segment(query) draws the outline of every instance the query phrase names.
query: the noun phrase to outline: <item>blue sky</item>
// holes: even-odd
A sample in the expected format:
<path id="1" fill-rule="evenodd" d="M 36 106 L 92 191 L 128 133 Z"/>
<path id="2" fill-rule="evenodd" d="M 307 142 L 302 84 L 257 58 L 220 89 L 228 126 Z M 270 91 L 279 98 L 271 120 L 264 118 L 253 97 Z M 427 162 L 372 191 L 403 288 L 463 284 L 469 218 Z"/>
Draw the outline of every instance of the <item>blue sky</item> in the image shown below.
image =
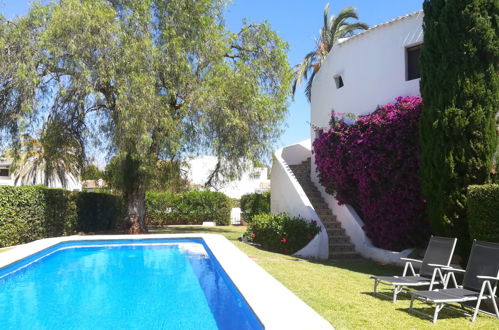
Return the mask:
<path id="1" fill-rule="evenodd" d="M 234 0 L 226 9 L 226 23 L 231 30 L 238 31 L 245 17 L 252 22 L 261 22 L 266 19 L 283 39 L 289 43 L 289 60 L 292 66 L 298 64 L 306 53 L 314 48 L 316 38 L 322 24 L 322 15 L 324 7 L 328 1 L 316 0 Z M 423 0 L 331 0 L 330 13 L 335 14 L 345 7 L 352 6 L 357 8 L 360 20 L 372 26 L 421 9 Z M 294 101 L 290 100 L 289 105 L 289 111 L 285 125 L 285 131 L 276 147 L 292 144 L 303 140 L 309 137 L 309 115 L 310 107 L 303 93 L 303 89 L 298 89 Z M 20 0 L 0 0 L 0 12 L 8 18 L 27 13 L 30 1 Z"/>

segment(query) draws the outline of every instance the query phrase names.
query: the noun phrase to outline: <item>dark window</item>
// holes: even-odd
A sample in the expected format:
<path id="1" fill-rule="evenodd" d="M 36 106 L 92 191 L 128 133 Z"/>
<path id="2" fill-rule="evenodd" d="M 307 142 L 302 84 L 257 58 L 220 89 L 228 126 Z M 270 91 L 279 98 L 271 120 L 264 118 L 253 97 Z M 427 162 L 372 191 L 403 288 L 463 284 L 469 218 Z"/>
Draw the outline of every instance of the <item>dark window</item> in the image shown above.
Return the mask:
<path id="1" fill-rule="evenodd" d="M 421 74 L 420 69 L 420 55 L 421 45 L 417 45 L 412 47 L 406 48 L 407 70 L 407 80 L 411 80 L 415 79 L 420 78 Z"/>
<path id="2" fill-rule="evenodd" d="M 336 86 L 337 90 L 338 89 L 344 86 L 343 80 L 341 76 L 342 75 L 338 75 L 334 77 L 335 82 Z"/>
<path id="3" fill-rule="evenodd" d="M 0 168 L 0 176 L 6 177 L 9 176 L 9 169 L 5 168 Z"/>

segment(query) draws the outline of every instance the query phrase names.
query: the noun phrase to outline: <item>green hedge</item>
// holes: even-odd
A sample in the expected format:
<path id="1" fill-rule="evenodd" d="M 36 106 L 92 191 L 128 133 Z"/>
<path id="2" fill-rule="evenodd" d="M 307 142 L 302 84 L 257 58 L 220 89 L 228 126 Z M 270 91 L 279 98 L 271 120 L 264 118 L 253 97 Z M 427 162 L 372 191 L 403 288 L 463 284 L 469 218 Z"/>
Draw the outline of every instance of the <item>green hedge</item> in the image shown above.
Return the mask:
<path id="1" fill-rule="evenodd" d="M 486 185 L 473 185 L 468 187 L 467 202 L 467 211 L 469 230 L 471 239 L 476 239 L 493 242 L 499 242 L 499 184 L 488 184 Z"/>
<path id="2" fill-rule="evenodd" d="M 152 192 L 147 193 L 146 198 L 146 220 L 148 225 L 153 225 L 157 226 L 177 224 L 202 224 L 203 221 L 212 221 L 219 225 L 230 225 L 230 215 L 232 202 L 230 198 L 223 194 L 218 192 L 204 191 L 191 191 L 186 193 L 175 194 L 167 192 L 158 193 Z"/>
<path id="3" fill-rule="evenodd" d="M 118 228 L 120 225 L 124 215 L 123 201 L 121 197 L 106 193 L 90 192 L 76 193 L 76 201 L 78 216 L 77 227 L 77 231 L 90 232 L 110 230 Z"/>
<path id="4" fill-rule="evenodd" d="M 293 254 L 302 248 L 322 230 L 315 221 L 308 222 L 301 218 L 297 217 L 291 217 L 286 214 L 261 214 L 253 217 L 251 223 L 249 223 L 247 231 L 244 236 L 248 241 L 256 243 L 269 250 L 289 254 Z"/>
<path id="5" fill-rule="evenodd" d="M 72 192 L 60 189 L 50 189 L 43 186 L 34 186 L 18 187 L 2 186 L 0 190 L 0 247 L 24 243 L 47 237 L 70 235 L 80 231 L 86 232 L 108 230 L 116 228 L 118 220 L 122 218 L 121 213 L 121 198 L 112 195 L 104 194 L 80 192 Z"/>
<path id="6" fill-rule="evenodd" d="M 241 216 L 243 220 L 249 223 L 254 216 L 261 214 L 266 214 L 270 213 L 270 192 L 266 192 L 262 193 L 258 193 L 248 194 L 242 196 L 240 202 L 241 212 Z"/>

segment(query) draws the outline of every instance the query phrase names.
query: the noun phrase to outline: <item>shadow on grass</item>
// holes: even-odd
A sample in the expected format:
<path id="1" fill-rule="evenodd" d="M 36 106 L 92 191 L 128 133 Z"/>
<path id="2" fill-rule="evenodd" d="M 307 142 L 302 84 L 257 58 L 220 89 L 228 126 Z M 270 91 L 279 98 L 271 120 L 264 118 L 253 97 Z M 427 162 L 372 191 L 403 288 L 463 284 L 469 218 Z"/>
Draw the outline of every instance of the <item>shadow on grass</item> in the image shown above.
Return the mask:
<path id="1" fill-rule="evenodd" d="M 428 322 L 428 324 L 433 324 L 432 322 L 434 311 L 434 307 L 427 306 L 429 307 L 421 307 L 413 308 L 413 311 L 411 312 L 410 308 L 397 308 L 398 311 L 404 312 L 411 316 L 415 317 Z M 449 310 L 444 308 L 438 315 L 438 320 L 453 319 L 470 318 L 456 311 Z"/>
<path id="2" fill-rule="evenodd" d="M 312 263 L 339 268 L 359 273 L 370 275 L 386 276 L 400 274 L 402 273 L 402 269 L 399 267 L 391 265 L 382 265 L 371 260 L 362 258 L 356 259 L 337 260 L 327 259 L 329 260 L 310 259 L 306 258 L 306 260 Z"/>
<path id="3" fill-rule="evenodd" d="M 373 297 L 374 298 L 389 302 L 392 302 L 392 299 L 393 291 L 382 291 L 381 294 L 374 294 L 374 292 L 361 292 L 361 294 Z M 397 302 L 400 301 L 409 301 L 409 303 L 411 299 L 409 295 L 403 293 L 399 293 L 397 296 Z"/>

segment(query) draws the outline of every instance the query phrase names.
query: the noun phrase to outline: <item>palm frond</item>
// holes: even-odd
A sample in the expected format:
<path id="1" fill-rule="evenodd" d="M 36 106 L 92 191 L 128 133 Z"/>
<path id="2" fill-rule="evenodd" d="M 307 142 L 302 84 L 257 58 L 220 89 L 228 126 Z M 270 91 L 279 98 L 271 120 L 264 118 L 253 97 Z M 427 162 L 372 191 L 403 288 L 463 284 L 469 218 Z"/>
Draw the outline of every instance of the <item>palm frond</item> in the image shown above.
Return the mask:
<path id="1" fill-rule="evenodd" d="M 358 20 L 358 15 L 355 8 L 351 7 L 347 7 L 341 10 L 337 16 L 329 16 L 329 10 L 330 6 L 328 2 L 324 8 L 323 17 L 323 27 L 321 28 L 319 38 L 316 42 L 316 50 L 307 54 L 301 63 L 294 67 L 294 74 L 295 78 L 292 87 L 293 97 L 297 86 L 301 85 L 303 79 L 307 80 L 307 84 L 305 89 L 305 93 L 310 103 L 311 99 L 311 93 L 314 76 L 319 70 L 332 48 L 339 38 L 353 35 L 356 30 L 364 30 L 368 29 L 368 25 L 362 22 L 349 23 L 347 20 L 352 19 Z"/>
<path id="2" fill-rule="evenodd" d="M 305 93 L 307 98 L 310 104 L 311 101 L 312 93 L 312 87 L 314 78 L 316 74 L 316 71 L 314 71 L 310 77 L 310 79 L 308 79 L 307 84 L 305 89 Z"/>
<path id="3" fill-rule="evenodd" d="M 338 30 L 337 31 L 337 39 L 341 38 L 350 37 L 354 35 L 356 30 L 365 30 L 370 29 L 368 25 L 362 22 L 358 22 L 354 23 L 351 23 L 340 26 Z"/>
<path id="4" fill-rule="evenodd" d="M 307 54 L 304 58 L 302 62 L 294 67 L 294 80 L 292 88 L 293 96 L 294 94 L 297 86 L 301 86 L 301 83 L 303 79 L 308 79 L 308 73 L 311 69 L 316 56 L 316 52 L 312 51 Z"/>
<path id="5" fill-rule="evenodd" d="M 324 9 L 323 16 L 323 29 L 327 29 L 329 25 L 329 21 L 328 16 L 329 18 L 329 11 L 330 5 L 331 4 L 327 3 Z"/>
<path id="6" fill-rule="evenodd" d="M 368 29 L 368 25 L 362 22 L 358 22 L 352 23 L 347 22 L 348 19 L 358 19 L 358 15 L 355 8 L 351 7 L 347 7 L 342 10 L 334 20 L 330 27 L 329 33 L 332 39 L 333 39 L 333 43 L 331 44 L 331 48 L 334 43 L 340 38 L 346 37 L 351 35 L 340 32 L 347 26 L 354 24 L 360 29 Z"/>

